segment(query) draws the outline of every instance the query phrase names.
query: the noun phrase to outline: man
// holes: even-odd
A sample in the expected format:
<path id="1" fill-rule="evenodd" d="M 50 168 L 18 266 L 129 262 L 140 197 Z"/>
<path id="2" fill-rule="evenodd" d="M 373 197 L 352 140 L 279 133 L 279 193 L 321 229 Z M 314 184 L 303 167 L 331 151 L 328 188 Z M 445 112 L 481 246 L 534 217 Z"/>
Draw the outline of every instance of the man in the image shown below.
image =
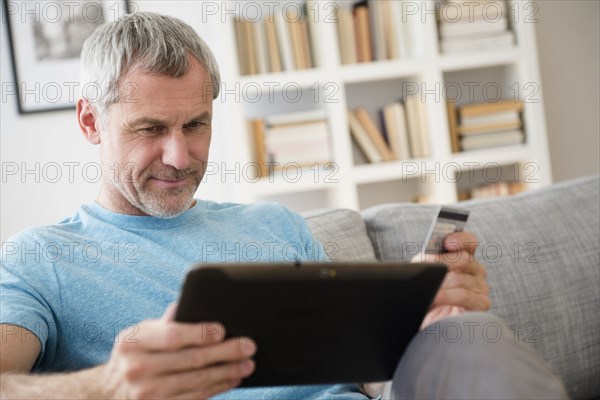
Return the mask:
<path id="1" fill-rule="evenodd" d="M 204 398 L 219 394 L 225 398 L 248 399 L 366 398 L 357 385 L 233 389 L 255 369 L 252 359 L 257 347 L 248 340 L 223 339 L 223 330 L 209 324 L 182 324 L 173 322 L 173 303 L 177 297 L 186 266 L 195 261 L 241 262 L 239 248 L 248 243 L 259 244 L 248 258 L 269 262 L 288 259 L 326 260 L 323 249 L 313 238 L 301 217 L 276 205 L 252 205 L 220 204 L 192 199 L 205 171 L 211 137 L 212 101 L 218 96 L 219 74 L 211 51 L 189 26 L 173 18 L 142 12 L 99 28 L 87 41 L 82 52 L 84 83 L 96 82 L 102 90 L 99 99 L 78 99 L 77 120 L 86 140 L 99 147 L 103 176 L 96 202 L 82 206 L 74 216 L 56 225 L 27 230 L 10 239 L 22 249 L 17 256 L 3 256 L 2 269 L 1 362 L 2 398 Z M 564 387 L 531 351 L 502 338 L 496 346 L 480 342 L 451 345 L 415 339 L 400 362 L 393 383 L 386 387 L 386 395 L 411 397 L 456 396 L 527 397 L 564 396 Z M 486 311 L 490 305 L 484 267 L 472 258 L 476 239 L 467 233 L 452 235 L 445 244 L 451 255 L 441 257 L 450 269 L 424 324 L 467 311 Z M 463 314 L 478 322 L 497 321 L 487 314 Z M 220 252 L 207 252 L 204 243 L 218 244 Z M 375 385 L 366 387 L 374 397 L 381 393 Z M 437 322 L 463 320 L 456 316 Z M 482 364 L 490 376 L 482 376 Z M 32 374 L 28 372 L 55 372 L 51 374 Z"/>

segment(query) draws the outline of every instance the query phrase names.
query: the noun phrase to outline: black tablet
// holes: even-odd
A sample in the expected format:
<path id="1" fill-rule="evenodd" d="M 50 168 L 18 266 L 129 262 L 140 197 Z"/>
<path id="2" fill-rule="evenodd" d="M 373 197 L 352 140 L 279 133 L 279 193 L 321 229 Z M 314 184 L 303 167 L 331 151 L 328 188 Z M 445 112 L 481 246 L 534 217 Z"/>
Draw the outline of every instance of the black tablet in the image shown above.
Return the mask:
<path id="1" fill-rule="evenodd" d="M 391 379 L 403 352 L 416 333 L 447 271 L 443 264 L 364 263 L 308 263 L 304 264 L 232 264 L 198 265 L 189 271 L 179 301 L 175 320 L 181 322 L 218 321 L 226 327 L 226 337 L 248 337 L 256 342 L 257 351 L 254 357 L 256 367 L 253 374 L 242 381 L 241 387 L 387 381 Z"/>

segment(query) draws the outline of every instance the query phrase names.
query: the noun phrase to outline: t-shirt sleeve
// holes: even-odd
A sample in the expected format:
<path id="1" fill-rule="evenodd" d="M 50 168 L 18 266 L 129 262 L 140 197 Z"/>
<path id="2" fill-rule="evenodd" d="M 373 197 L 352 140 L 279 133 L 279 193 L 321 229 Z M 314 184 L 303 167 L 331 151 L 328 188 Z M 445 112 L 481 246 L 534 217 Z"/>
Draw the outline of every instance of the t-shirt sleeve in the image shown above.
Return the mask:
<path id="1" fill-rule="evenodd" d="M 34 370 L 43 357 L 53 353 L 56 346 L 57 331 L 55 315 L 60 295 L 56 283 L 56 278 L 52 264 L 44 259 L 43 248 L 40 244 L 24 235 L 19 235 L 19 237 L 10 239 L 2 245 L 2 258 L 0 264 L 0 323 L 14 325 L 24 328 L 28 331 L 24 334 L 34 334 L 41 343 L 41 350 L 34 366 Z"/>
<path id="2" fill-rule="evenodd" d="M 326 253 L 322 244 L 316 240 L 304 218 L 300 215 L 292 211 L 286 209 L 297 227 L 303 252 L 303 261 L 314 262 L 328 262 L 330 260 Z"/>

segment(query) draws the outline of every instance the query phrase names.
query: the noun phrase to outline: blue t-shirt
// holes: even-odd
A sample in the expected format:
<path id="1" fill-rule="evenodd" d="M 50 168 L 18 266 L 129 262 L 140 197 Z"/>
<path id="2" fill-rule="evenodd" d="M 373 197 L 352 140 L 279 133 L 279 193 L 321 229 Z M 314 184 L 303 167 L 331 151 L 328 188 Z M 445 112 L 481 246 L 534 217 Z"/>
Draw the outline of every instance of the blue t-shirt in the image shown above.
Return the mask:
<path id="1" fill-rule="evenodd" d="M 128 339 L 119 337 L 119 332 L 146 319 L 160 317 L 168 305 L 177 299 L 187 268 L 197 262 L 234 262 L 317 261 L 326 259 L 322 246 L 315 241 L 302 217 L 276 204 L 247 205 L 198 201 L 191 209 L 172 219 L 116 214 L 94 203 L 82 206 L 74 216 L 56 225 L 27 229 L 3 243 L 1 260 L 0 323 L 18 325 L 34 333 L 41 342 L 41 352 L 34 366 L 33 372 L 60 372 L 73 371 L 106 363 L 115 341 Z M 238 389 L 222 394 L 218 398 L 245 399 L 323 399 L 327 398 L 364 399 L 355 385 L 332 385 Z"/>

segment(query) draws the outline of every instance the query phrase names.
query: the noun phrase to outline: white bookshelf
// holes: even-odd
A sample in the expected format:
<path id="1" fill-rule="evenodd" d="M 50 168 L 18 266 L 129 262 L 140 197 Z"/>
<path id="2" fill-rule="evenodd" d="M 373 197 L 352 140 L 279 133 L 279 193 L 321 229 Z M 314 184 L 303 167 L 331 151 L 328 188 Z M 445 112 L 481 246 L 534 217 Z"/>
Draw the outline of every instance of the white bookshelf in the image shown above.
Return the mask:
<path id="1" fill-rule="evenodd" d="M 456 54 L 440 54 L 435 17 L 429 15 L 424 21 L 412 22 L 411 35 L 415 50 L 412 58 L 350 65 L 341 65 L 338 49 L 336 24 L 321 22 L 317 24 L 319 40 L 315 49 L 319 65 L 314 69 L 247 76 L 240 76 L 232 17 L 208 20 L 223 45 L 214 49 L 226 87 L 232 89 L 237 81 L 242 94 L 238 101 L 224 101 L 221 125 L 229 138 L 225 163 L 250 163 L 254 161 L 248 120 L 278 113 L 316 109 L 326 109 L 330 129 L 333 161 L 337 167 L 334 178 L 337 183 L 324 179 L 329 171 L 322 170 L 317 178 L 313 169 L 303 169 L 300 180 L 277 171 L 276 176 L 243 182 L 231 193 L 232 201 L 279 201 L 298 211 L 318 207 L 342 207 L 360 210 L 374 204 L 393 201 L 408 201 L 415 194 L 426 195 L 432 203 L 452 203 L 457 201 L 457 183 L 447 176 L 455 165 L 465 173 L 476 163 L 479 169 L 499 166 L 501 172 L 518 162 L 521 171 L 535 165 L 537 172 L 529 172 L 527 188 L 551 184 L 549 157 L 534 24 L 523 22 L 523 18 L 510 24 L 518 42 L 513 47 Z M 361 105 L 372 112 L 400 96 L 402 82 L 412 82 L 430 89 L 452 83 L 478 82 L 482 85 L 491 81 L 512 97 L 518 89 L 521 100 L 528 95 L 523 111 L 526 144 L 457 153 L 451 152 L 446 105 L 444 101 L 436 101 L 431 94 L 425 101 L 431 155 L 426 158 L 371 164 L 355 165 L 346 111 L 350 107 Z M 286 87 L 302 90 L 302 99 L 297 102 L 285 101 L 281 88 Z M 260 92 L 263 97 L 258 101 L 248 101 Z M 432 0 L 419 3 L 433 9 Z M 268 99 L 269 88 L 273 88 L 274 98 Z"/>

